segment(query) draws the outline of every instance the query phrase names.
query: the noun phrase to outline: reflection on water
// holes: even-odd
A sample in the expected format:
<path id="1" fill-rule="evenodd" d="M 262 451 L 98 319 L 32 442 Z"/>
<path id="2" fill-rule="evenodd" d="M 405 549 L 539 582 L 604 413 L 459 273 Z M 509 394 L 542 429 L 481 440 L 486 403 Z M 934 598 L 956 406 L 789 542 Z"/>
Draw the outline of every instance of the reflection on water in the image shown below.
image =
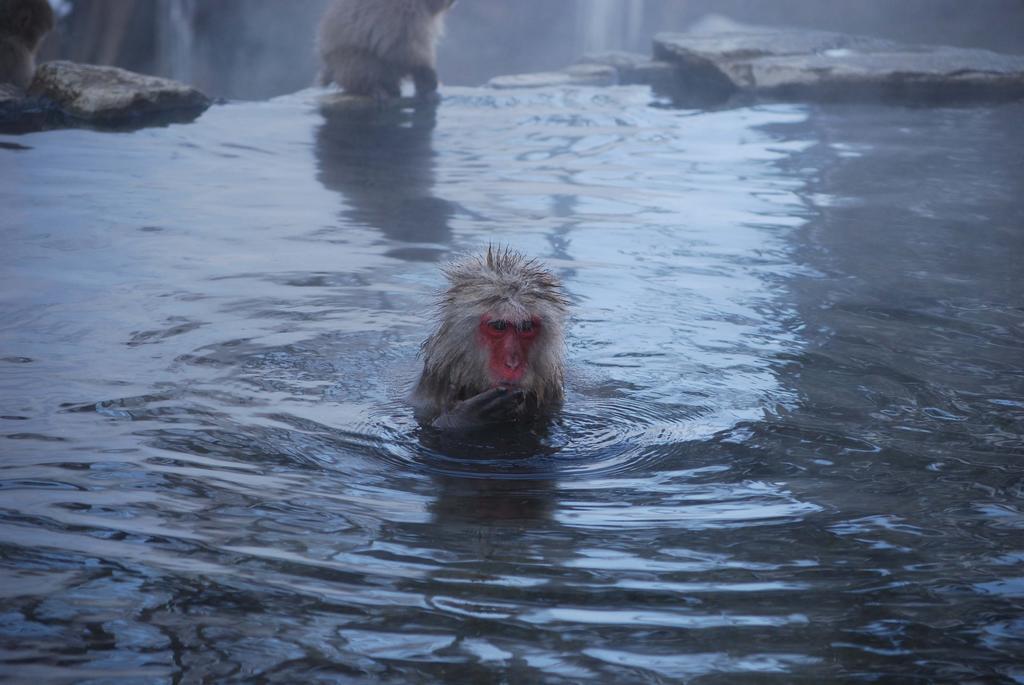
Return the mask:
<path id="1" fill-rule="evenodd" d="M 390 250 L 388 255 L 409 260 L 436 258 L 452 240 L 449 222 L 454 211 L 451 203 L 432 195 L 436 162 L 431 140 L 436 123 L 436 107 L 423 106 L 415 109 L 383 111 L 341 108 L 334 112 L 325 107 L 324 122 L 316 131 L 316 145 L 319 179 L 324 186 L 341 194 L 349 208 L 345 213 L 345 223 L 371 226 L 379 230 L 389 239 L 411 245 Z"/>
<path id="2" fill-rule="evenodd" d="M 320 111 L 309 92 L 271 102 L 217 106 L 192 125 L 113 134 L 65 130 L 0 140 L 0 341 L 0 674 L 15 681 L 408 682 L 1013 682 L 1022 679 L 1021 574 L 1024 297 L 1021 106 L 952 110 L 769 106 L 706 113 L 653 107 L 644 89 L 515 92 L 452 89 L 441 107 L 376 116 Z M 574 301 L 567 403 L 551 426 L 479 440 L 455 439 L 418 427 L 406 402 L 443 257 L 499 241 L 546 259 L 564 280 Z"/>

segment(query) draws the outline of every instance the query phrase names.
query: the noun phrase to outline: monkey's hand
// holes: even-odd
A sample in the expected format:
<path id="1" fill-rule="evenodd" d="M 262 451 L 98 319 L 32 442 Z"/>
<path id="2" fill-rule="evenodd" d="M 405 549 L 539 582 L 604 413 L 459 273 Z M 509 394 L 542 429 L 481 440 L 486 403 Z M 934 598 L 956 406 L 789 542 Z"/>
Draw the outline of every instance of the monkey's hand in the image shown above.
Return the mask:
<path id="1" fill-rule="evenodd" d="M 464 430 L 488 425 L 515 421 L 522 413 L 525 403 L 525 394 L 523 390 L 499 386 L 457 403 L 452 408 L 435 419 L 432 423 L 435 428 L 454 430 Z"/>

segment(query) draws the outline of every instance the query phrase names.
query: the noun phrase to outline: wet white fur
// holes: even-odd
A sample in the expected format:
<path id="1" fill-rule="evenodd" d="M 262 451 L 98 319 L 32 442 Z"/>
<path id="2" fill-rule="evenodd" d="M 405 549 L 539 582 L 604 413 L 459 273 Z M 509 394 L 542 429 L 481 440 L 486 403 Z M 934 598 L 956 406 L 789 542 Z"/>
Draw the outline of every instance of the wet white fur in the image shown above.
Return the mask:
<path id="1" fill-rule="evenodd" d="M 517 321 L 538 317 L 540 329 L 530 348 L 527 369 L 519 385 L 534 405 L 543 408 L 560 403 L 563 397 L 564 365 L 564 328 L 568 313 L 568 301 L 557 278 L 539 262 L 507 249 L 489 249 L 485 255 L 465 258 L 451 264 L 443 270 L 450 284 L 438 300 L 438 326 L 422 345 L 423 371 L 412 397 L 419 413 L 429 419 L 449 409 L 457 402 L 485 391 L 494 386 L 488 366 L 488 351 L 480 339 L 479 324 L 483 315 L 510 321 Z"/>
<path id="2" fill-rule="evenodd" d="M 324 66 L 319 79 L 322 86 L 334 81 L 349 90 L 363 92 L 376 83 L 387 81 L 399 81 L 417 68 L 427 67 L 433 71 L 436 64 L 436 45 L 443 32 L 445 10 L 450 3 L 445 0 L 333 0 L 319 24 L 317 47 Z"/>

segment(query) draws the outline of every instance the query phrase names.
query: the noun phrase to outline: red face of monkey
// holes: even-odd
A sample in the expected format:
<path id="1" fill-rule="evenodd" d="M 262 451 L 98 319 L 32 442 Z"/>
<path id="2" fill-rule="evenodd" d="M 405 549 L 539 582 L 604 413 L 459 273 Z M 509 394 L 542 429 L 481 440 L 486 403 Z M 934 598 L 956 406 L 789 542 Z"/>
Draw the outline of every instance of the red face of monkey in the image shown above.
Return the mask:
<path id="1" fill-rule="evenodd" d="M 529 366 L 529 351 L 540 330 L 540 321 L 538 317 L 516 321 L 485 315 L 480 320 L 479 329 L 481 342 L 487 350 L 489 371 L 496 385 L 517 384 L 521 381 Z"/>

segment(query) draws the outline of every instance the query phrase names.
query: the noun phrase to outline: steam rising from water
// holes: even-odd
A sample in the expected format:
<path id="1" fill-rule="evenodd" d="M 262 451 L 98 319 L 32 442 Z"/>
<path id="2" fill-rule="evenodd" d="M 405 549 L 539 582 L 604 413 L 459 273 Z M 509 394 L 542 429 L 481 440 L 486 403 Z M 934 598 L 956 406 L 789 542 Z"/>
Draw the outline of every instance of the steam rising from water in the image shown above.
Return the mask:
<path id="1" fill-rule="evenodd" d="M 632 49 L 644 38 L 643 34 L 646 0 L 577 0 L 577 19 L 583 52 Z"/>
<path id="2" fill-rule="evenodd" d="M 158 38 L 165 73 L 172 78 L 188 83 L 193 81 L 193 71 L 196 7 L 197 0 L 163 0 L 159 3 Z"/>

